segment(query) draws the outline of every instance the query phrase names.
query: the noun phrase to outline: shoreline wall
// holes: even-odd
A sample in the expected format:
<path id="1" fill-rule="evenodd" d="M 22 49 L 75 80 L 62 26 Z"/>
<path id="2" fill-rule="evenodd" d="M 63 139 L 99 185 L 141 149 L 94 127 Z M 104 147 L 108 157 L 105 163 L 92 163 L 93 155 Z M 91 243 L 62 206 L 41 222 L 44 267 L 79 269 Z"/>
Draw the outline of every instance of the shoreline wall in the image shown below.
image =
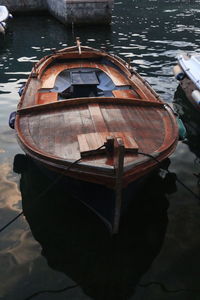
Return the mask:
<path id="1" fill-rule="evenodd" d="M 30 13 L 36 11 L 48 11 L 61 22 L 67 25 L 74 23 L 75 24 L 110 24 L 111 20 L 112 11 L 114 0 L 17 0 L 1 0 L 1 5 L 5 5 L 11 13 Z"/>
<path id="2" fill-rule="evenodd" d="M 45 0 L 7 0 L 1 0 L 1 5 L 2 5 L 6 6 L 11 13 L 18 13 L 29 12 L 33 11 L 46 10 L 47 8 L 47 1 Z"/>

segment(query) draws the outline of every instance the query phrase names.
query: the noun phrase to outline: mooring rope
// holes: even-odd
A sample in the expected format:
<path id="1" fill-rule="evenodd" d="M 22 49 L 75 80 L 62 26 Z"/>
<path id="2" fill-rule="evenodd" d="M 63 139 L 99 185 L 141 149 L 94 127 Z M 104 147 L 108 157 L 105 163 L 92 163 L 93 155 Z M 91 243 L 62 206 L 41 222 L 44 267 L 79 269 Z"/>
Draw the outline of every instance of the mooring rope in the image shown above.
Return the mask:
<path id="1" fill-rule="evenodd" d="M 45 190 L 37 197 L 39 198 L 41 197 L 49 191 L 64 175 L 71 167 L 81 161 L 84 158 L 80 158 L 78 159 L 69 165 L 69 167 L 61 173 L 61 175 L 52 183 L 54 184 L 49 185 L 46 190 Z M 200 201 L 200 197 L 195 193 L 184 183 L 176 176 L 176 181 L 180 184 L 189 192 L 198 200 Z M 3 231 L 14 222 L 22 215 L 23 215 L 23 211 L 21 211 L 21 212 L 6 224 L 1 228 L 0 229 L 0 233 Z M 159 164 L 161 164 L 161 162 L 156 158 L 150 154 L 142 152 L 137 152 L 138 154 L 143 155 L 150 158 L 155 161 Z M 160 169 L 165 171 L 169 174 L 173 174 L 174 173 L 170 172 L 168 168 L 163 168 L 161 167 Z M 103 145 L 93 151 L 97 151 L 99 150 L 105 146 L 105 144 L 103 144 Z"/>
<path id="2" fill-rule="evenodd" d="M 81 285 L 77 284 L 73 284 L 75 285 L 65 287 L 65 288 L 54 290 L 43 290 L 36 292 L 29 296 L 24 299 L 25 300 L 30 300 L 33 298 L 45 293 L 52 293 L 56 294 L 57 293 L 61 293 L 77 287 Z M 164 291 L 168 293 L 176 293 L 185 291 L 188 292 L 196 292 L 200 290 L 186 289 L 168 290 L 162 283 L 158 282 L 150 282 L 148 283 L 143 283 L 138 285 L 138 286 L 143 287 L 147 287 L 154 284 L 160 285 L 160 286 L 163 290 Z M 62 172 L 60 176 L 59 175 L 53 183 L 53 184 L 49 185 L 46 190 L 42 191 L 42 193 L 37 197 L 41 197 L 51 189 L 63 176 L 72 166 L 79 163 L 82 159 L 83 158 L 79 158 L 68 166 L 68 168 Z M 20 213 L 5 225 L 0 229 L 0 233 L 4 230 L 15 221 L 22 215 L 23 215 L 23 211 L 20 212 Z M 197 195 L 176 176 L 176 181 L 183 185 L 184 188 L 188 190 L 191 194 L 199 200 L 200 200 L 200 197 Z M 150 154 L 142 152 L 138 152 L 138 154 L 143 155 L 150 158 L 155 161 L 159 164 L 161 163 L 159 160 Z M 169 171 L 168 167 L 164 168 L 160 167 L 160 170 L 164 170 L 165 171 L 169 174 L 174 174 Z M 99 150 L 105 146 L 105 144 L 103 144 L 103 145 L 95 150 L 93 151 L 97 151 Z"/>
<path id="3" fill-rule="evenodd" d="M 38 195 L 37 199 L 39 199 L 47 193 L 55 184 L 61 180 L 61 179 L 65 174 L 68 171 L 75 165 L 79 163 L 79 162 L 84 159 L 82 157 L 73 162 L 58 176 L 53 183 L 48 186 L 45 190 L 41 192 L 42 193 Z M 22 215 L 23 215 L 23 209 L 19 214 L 12 219 L 6 224 L 1 228 L 0 229 L 0 234 L 3 231 L 10 225 L 15 221 Z M 93 150 L 93 152 L 97 152 L 98 151 L 105 146 L 104 144 L 97 148 L 98 149 Z"/>
<path id="4" fill-rule="evenodd" d="M 67 291 L 71 289 L 73 289 L 79 286 L 78 284 L 74 284 L 76 285 L 68 286 L 66 287 L 61 289 L 55 290 L 43 290 L 36 292 L 24 299 L 25 300 L 29 300 L 35 297 L 45 293 L 54 293 L 52 294 L 61 293 Z"/>
<path id="5" fill-rule="evenodd" d="M 56 184 L 71 167 L 76 164 L 83 159 L 81 158 L 77 159 L 77 160 L 70 164 L 70 166 L 59 175 L 52 184 L 49 185 L 45 190 L 40 193 L 42 194 L 39 194 L 37 198 L 39 199 L 43 196 Z M 23 215 L 23 209 L 19 214 L 12 219 L 6 224 L 1 228 L 0 229 L 0 234 L 3 231 L 10 225 L 19 218 L 19 217 Z"/>
<path id="6" fill-rule="evenodd" d="M 197 199 L 200 201 L 200 197 L 195 193 L 183 182 L 176 176 L 176 181 L 179 183 L 187 190 Z M 148 157 L 153 159 L 154 160 L 158 163 L 159 163 L 159 164 L 163 162 L 161 162 L 153 156 L 150 154 L 142 152 L 139 152 L 137 153 Z M 165 171 L 169 174 L 173 174 L 174 173 L 170 172 L 168 168 L 164 168 L 160 167 L 160 169 Z"/>
<path id="7" fill-rule="evenodd" d="M 168 289 L 162 282 L 153 281 L 146 283 L 142 283 L 138 284 L 138 286 L 144 288 L 152 286 L 152 285 L 156 285 L 160 286 L 160 287 L 164 292 L 168 293 L 172 293 L 175 294 L 173 293 L 189 292 L 195 292 L 199 293 L 200 291 L 200 289 L 185 288 L 177 289 Z"/>
<path id="8" fill-rule="evenodd" d="M 23 215 L 23 211 L 21 211 L 21 212 L 6 224 L 0 229 L 0 233 L 3 231 L 10 225 L 15 221 L 22 215 Z"/>

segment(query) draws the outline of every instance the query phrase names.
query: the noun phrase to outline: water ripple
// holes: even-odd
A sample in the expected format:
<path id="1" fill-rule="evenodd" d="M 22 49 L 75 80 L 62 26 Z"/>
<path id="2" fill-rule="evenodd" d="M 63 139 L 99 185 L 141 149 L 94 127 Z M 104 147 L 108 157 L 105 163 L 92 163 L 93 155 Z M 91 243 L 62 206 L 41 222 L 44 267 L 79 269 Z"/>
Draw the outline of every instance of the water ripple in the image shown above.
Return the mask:
<path id="1" fill-rule="evenodd" d="M 11 171 L 11 168 L 9 164 L 8 164 L 5 163 L 0 165 L 1 172 L 0 175 L 0 188 L 1 192 L 0 197 L 0 208 L 4 208 L 15 211 L 15 212 L 19 212 L 19 208 L 21 207 L 21 196 L 18 187 L 16 183 L 9 179 L 9 175 Z"/>
<path id="2" fill-rule="evenodd" d="M 32 56 L 34 57 L 21 57 L 17 59 L 19 62 L 38 62 L 38 60 L 36 56 Z"/>
<path id="3" fill-rule="evenodd" d="M 74 30 L 67 28 L 49 16 L 25 16 L 13 18 L 13 23 L 0 49 L 0 106 L 1 110 L 0 127 L 0 165 L 1 169 L 0 180 L 0 207 L 1 211 L 0 221 L 3 225 L 21 210 L 21 197 L 18 187 L 18 177 L 12 173 L 11 161 L 16 153 L 20 151 L 15 138 L 15 133 L 7 126 L 9 113 L 15 110 L 19 100 L 18 89 L 26 80 L 35 62 L 45 55 L 51 53 L 52 49 L 75 45 L 75 37 L 80 36 L 82 44 L 106 50 L 130 61 L 132 65 L 153 87 L 163 100 L 171 104 L 178 84 L 172 75 L 172 68 L 176 61 L 177 54 L 183 51 L 189 52 L 200 50 L 200 31 L 198 24 L 200 17 L 199 1 L 147 0 L 143 1 L 133 0 L 123 0 L 115 3 L 111 27 L 107 28 L 92 26 L 86 29 L 74 26 Z M 40 246 L 33 240 L 25 219 L 21 218 L 3 234 L 0 247 L 1 281 L 3 287 L 0 291 L 0 298 L 7 300 L 19 298 L 17 292 L 21 285 L 22 299 L 24 295 L 23 287 L 32 285 L 28 278 L 34 282 L 41 281 L 41 287 L 43 282 L 38 267 L 37 260 L 40 254 Z M 177 172 L 194 189 L 195 183 L 193 172 L 197 172 L 193 165 L 194 160 L 196 156 L 192 153 L 187 145 L 180 142 L 177 151 L 171 158 L 173 171 Z M 185 192 L 179 186 L 179 190 L 172 199 L 180 204 L 184 196 L 187 202 L 192 201 L 190 196 L 185 197 Z M 48 267 L 41 266 L 44 271 L 43 277 L 50 273 Z M 34 261 L 36 261 L 35 275 L 31 277 Z M 80 292 L 80 298 L 87 297 Z M 14 297 L 8 295 L 12 290 Z"/>

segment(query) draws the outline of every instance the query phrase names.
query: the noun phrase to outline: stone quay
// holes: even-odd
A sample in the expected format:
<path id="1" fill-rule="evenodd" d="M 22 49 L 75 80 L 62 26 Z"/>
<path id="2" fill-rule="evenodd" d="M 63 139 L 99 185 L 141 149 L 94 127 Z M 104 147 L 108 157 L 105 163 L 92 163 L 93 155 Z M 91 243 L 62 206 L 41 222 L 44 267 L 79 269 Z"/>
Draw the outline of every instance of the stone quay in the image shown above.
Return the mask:
<path id="1" fill-rule="evenodd" d="M 76 24 L 84 25 L 91 24 L 110 24 L 111 22 L 112 11 L 114 4 L 114 0 L 17 0 L 2 0 L 0 5 L 5 5 L 11 13 L 29 13 L 39 11 L 48 11 L 61 22 L 67 25 Z"/>

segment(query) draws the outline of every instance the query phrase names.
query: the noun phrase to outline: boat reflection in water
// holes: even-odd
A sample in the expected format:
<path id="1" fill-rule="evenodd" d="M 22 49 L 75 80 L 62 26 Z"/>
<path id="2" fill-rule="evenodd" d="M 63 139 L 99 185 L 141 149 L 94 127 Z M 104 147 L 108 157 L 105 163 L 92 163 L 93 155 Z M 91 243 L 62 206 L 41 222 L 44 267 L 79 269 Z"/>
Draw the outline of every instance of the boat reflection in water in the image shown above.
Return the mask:
<path id="1" fill-rule="evenodd" d="M 20 161 L 21 174 L 20 187 L 22 197 L 23 211 L 32 231 L 34 237 L 41 244 L 42 250 L 42 254 L 47 260 L 49 266 L 54 269 L 64 273 L 81 286 L 83 292 L 94 299 L 127 299 L 134 293 L 134 289 L 141 277 L 148 269 L 160 250 L 164 239 L 168 221 L 167 214 L 168 202 L 165 194 L 174 189 L 173 183 L 169 186 L 164 179 L 156 173 L 145 182 L 145 185 L 138 196 L 139 200 L 135 199 L 124 217 L 122 217 L 119 231 L 117 235 L 112 235 L 108 232 L 104 223 L 89 209 L 71 196 L 70 191 L 61 185 L 60 181 L 52 185 L 52 181 L 45 176 L 31 160 L 27 160 L 25 156 L 19 154 L 15 157 L 14 166 L 14 170 L 20 171 L 17 165 Z M 23 166 L 22 161 L 26 161 Z"/>
<path id="2" fill-rule="evenodd" d="M 180 85 L 179 85 L 175 93 L 174 98 L 174 107 L 179 116 L 184 124 L 187 134 L 187 139 L 188 140 L 184 141 L 189 147 L 192 152 L 199 158 L 200 158 L 200 142 L 199 144 L 200 138 L 200 114 L 198 110 L 196 110 L 194 106 L 190 103 L 185 95 L 185 94 Z"/>

